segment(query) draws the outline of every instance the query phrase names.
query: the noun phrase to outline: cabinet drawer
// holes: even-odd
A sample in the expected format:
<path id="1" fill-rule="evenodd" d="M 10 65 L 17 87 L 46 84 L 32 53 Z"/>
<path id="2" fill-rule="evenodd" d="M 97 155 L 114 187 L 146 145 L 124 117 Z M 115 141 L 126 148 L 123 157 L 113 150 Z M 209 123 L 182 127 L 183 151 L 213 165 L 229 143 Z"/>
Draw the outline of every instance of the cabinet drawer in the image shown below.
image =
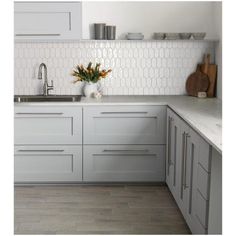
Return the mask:
<path id="1" fill-rule="evenodd" d="M 53 182 L 76 181 L 82 181 L 82 150 L 81 146 L 63 146 L 15 146 L 15 158 L 14 162 L 15 174 L 15 182 Z"/>
<path id="2" fill-rule="evenodd" d="M 196 194 L 196 215 L 197 221 L 199 221 L 203 228 L 204 227 L 206 229 L 208 224 L 207 220 L 208 214 L 208 201 L 204 199 L 202 195 L 198 192 Z"/>
<path id="3" fill-rule="evenodd" d="M 83 164 L 84 172 L 84 181 L 105 181 L 109 182 L 122 181 L 165 181 L 165 146 L 163 145 L 104 145 L 84 145 L 84 152 Z"/>
<path id="4" fill-rule="evenodd" d="M 165 144 L 166 106 L 101 106 L 97 107 L 84 107 L 84 144 Z"/>
<path id="5" fill-rule="evenodd" d="M 203 169 L 201 165 L 198 165 L 197 172 L 197 187 L 198 189 L 206 200 L 209 200 L 209 173 L 208 173 Z"/>
<path id="6" fill-rule="evenodd" d="M 15 144 L 25 145 L 26 144 L 82 144 L 82 107 L 77 107 L 59 106 L 35 107 L 26 106 L 24 107 L 15 107 L 14 130 L 15 140 Z"/>
<path id="7" fill-rule="evenodd" d="M 201 137 L 199 137 L 199 146 L 201 147 L 199 151 L 199 162 L 207 172 L 210 172 L 210 168 L 211 168 L 210 164 L 211 158 L 211 146 Z"/>

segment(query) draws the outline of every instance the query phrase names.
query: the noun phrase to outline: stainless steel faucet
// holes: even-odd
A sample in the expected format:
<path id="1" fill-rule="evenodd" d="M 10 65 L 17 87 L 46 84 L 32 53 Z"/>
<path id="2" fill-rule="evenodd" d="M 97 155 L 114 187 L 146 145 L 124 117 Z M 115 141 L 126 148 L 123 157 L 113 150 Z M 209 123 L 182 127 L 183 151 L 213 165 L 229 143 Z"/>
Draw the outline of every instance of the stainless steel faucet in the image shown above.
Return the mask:
<path id="1" fill-rule="evenodd" d="M 51 80 L 51 85 L 48 85 L 47 74 L 47 67 L 45 63 L 41 63 L 39 67 L 38 75 L 38 79 L 42 80 L 43 76 L 42 75 L 42 68 L 44 68 L 44 80 L 43 91 L 43 95 L 45 96 L 49 95 L 49 90 L 53 90 L 54 88 L 53 84 L 53 80 Z"/>

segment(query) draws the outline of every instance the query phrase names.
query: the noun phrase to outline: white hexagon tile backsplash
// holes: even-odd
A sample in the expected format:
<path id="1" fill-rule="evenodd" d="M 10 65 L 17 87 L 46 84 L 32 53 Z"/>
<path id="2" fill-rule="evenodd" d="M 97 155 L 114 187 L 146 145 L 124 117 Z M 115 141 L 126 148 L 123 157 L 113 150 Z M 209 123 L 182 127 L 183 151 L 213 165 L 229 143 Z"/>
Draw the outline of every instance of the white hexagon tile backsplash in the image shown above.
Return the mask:
<path id="1" fill-rule="evenodd" d="M 82 41 L 78 42 L 15 42 L 15 77 L 14 82 L 15 94 L 38 94 L 42 92 L 42 81 L 37 79 L 39 63 L 43 62 L 47 65 L 48 71 L 48 80 L 54 80 L 54 94 L 81 94 L 82 83 L 72 84 L 73 78 L 70 74 L 74 66 L 81 64 L 87 65 L 90 61 L 101 63 L 101 68 L 112 68 L 112 73 L 101 82 L 103 94 L 108 95 L 180 95 L 185 94 L 185 82 L 188 76 L 191 72 L 195 71 L 197 63 L 201 63 L 204 53 L 210 53 L 214 63 L 215 54 L 215 44 L 211 41 L 112 41 Z"/>

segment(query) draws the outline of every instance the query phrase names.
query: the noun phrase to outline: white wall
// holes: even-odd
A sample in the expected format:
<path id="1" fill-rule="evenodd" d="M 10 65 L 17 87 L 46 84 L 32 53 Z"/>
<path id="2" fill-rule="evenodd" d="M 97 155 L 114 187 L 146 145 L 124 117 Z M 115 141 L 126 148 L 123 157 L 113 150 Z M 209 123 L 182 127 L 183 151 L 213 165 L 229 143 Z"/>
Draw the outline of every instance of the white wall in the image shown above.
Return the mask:
<path id="1" fill-rule="evenodd" d="M 213 10 L 214 16 L 213 20 L 215 29 L 214 29 L 216 36 L 219 40 L 219 41 L 216 45 L 216 54 L 215 52 L 216 59 L 216 63 L 218 66 L 217 85 L 217 97 L 222 99 L 222 3 L 220 2 L 218 2 L 214 4 L 214 8 Z"/>
<path id="2" fill-rule="evenodd" d="M 78 64 L 87 65 L 90 61 L 94 62 L 100 62 L 103 68 L 107 69 L 111 67 L 112 71 L 107 78 L 101 81 L 102 90 L 105 95 L 181 95 L 185 94 L 185 85 L 188 75 L 196 69 L 196 65 L 201 62 L 204 53 L 209 53 L 214 56 L 214 42 L 208 41 L 183 41 L 179 40 L 173 41 L 117 41 L 111 40 L 107 41 L 57 42 L 32 43 L 34 42 L 15 43 L 15 94 L 38 94 L 42 93 L 43 81 L 38 80 L 38 69 L 41 62 L 47 63 L 48 71 L 48 76 L 49 80 L 53 79 L 55 88 L 53 91 L 56 94 L 80 94 L 83 83 L 73 84 L 73 79 L 71 75 L 72 69 Z"/>
<path id="3" fill-rule="evenodd" d="M 216 46 L 216 63 L 218 66 L 217 91 L 217 97 L 222 98 L 222 2 L 209 2 L 205 1 L 199 2 L 163 2 L 159 1 L 149 2 L 130 2 L 126 1 L 122 2 L 99 2 L 83 2 L 82 6 L 83 8 L 83 39 L 94 38 L 93 23 L 106 23 L 112 25 L 116 25 L 117 29 L 117 39 L 124 39 L 127 32 L 142 32 L 147 40 L 148 39 L 152 38 L 154 32 L 206 32 L 207 34 L 206 38 L 220 39 Z"/>
<path id="4" fill-rule="evenodd" d="M 117 38 L 122 39 L 124 38 L 127 32 L 140 32 L 144 33 L 146 39 L 151 38 L 154 32 L 207 32 L 207 38 L 215 38 L 216 36 L 213 18 L 214 12 L 214 2 L 145 2 L 147 1 L 139 2 L 102 2 L 83 2 L 82 6 L 83 8 L 83 38 L 86 39 L 93 38 L 93 23 L 105 23 L 117 26 Z"/>
<path id="5" fill-rule="evenodd" d="M 143 41 L 138 42 L 118 41 L 103 42 L 93 41 L 83 41 L 85 42 L 40 43 L 15 43 L 15 94 L 32 94 L 39 93 L 38 89 L 43 87 L 37 79 L 38 66 L 41 62 L 45 62 L 48 66 L 49 77 L 55 79 L 55 92 L 59 94 L 75 94 L 80 93 L 80 86 L 71 84 L 71 78 L 70 73 L 72 69 L 76 64 L 81 63 L 86 64 L 91 60 L 100 62 L 107 68 L 111 67 L 113 70 L 111 75 L 103 82 L 104 94 L 116 95 L 117 94 L 141 95 L 146 94 L 152 95 L 165 94 L 185 94 L 185 82 L 188 75 L 195 70 L 196 64 L 201 62 L 204 53 L 210 52 L 214 62 L 215 58 L 214 47 L 213 42 L 203 41 L 196 42 L 190 41 L 151 42 Z M 117 38 L 123 38 L 126 32 L 144 32 L 146 38 L 150 38 L 154 32 L 162 31 L 167 32 L 184 32 L 203 31 L 207 32 L 207 38 L 221 38 L 221 4 L 214 2 L 83 2 L 83 38 L 90 38 L 89 25 L 98 22 L 104 22 L 117 25 Z M 221 98 L 221 42 L 217 47 L 217 63 L 219 64 L 218 83 L 217 93 Z"/>

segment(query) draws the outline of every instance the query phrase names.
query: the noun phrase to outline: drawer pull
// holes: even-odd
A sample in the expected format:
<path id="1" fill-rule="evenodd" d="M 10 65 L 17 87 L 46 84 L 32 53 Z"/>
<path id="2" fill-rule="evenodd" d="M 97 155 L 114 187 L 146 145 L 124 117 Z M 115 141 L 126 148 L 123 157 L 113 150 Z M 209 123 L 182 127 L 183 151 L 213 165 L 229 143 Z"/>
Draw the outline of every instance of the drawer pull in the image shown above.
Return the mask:
<path id="1" fill-rule="evenodd" d="M 193 143 L 192 142 L 191 149 L 191 163 L 190 178 L 190 184 L 189 199 L 189 209 L 188 211 L 190 215 L 192 212 L 192 207 L 193 193 L 192 195 L 193 187 L 193 173 L 194 157 L 195 159 L 194 154 L 194 148 L 195 148 Z"/>
<path id="2" fill-rule="evenodd" d="M 118 153 L 110 154 L 106 153 L 108 154 L 91 154 L 94 156 L 111 156 L 109 155 L 116 156 L 145 156 L 143 155 L 148 156 L 156 156 L 156 154 L 139 154 L 125 153 Z"/>
<path id="3" fill-rule="evenodd" d="M 184 158 L 185 156 L 184 163 L 184 189 L 188 188 L 189 186 L 187 184 L 187 148 L 188 146 L 187 141 L 190 136 L 187 132 L 185 135 L 185 148 L 184 152 L 185 152 Z"/>
<path id="4" fill-rule="evenodd" d="M 99 114 L 148 114 L 148 112 L 102 112 Z"/>
<path id="5" fill-rule="evenodd" d="M 170 168 L 171 165 L 173 165 L 173 163 L 171 159 L 171 143 L 172 139 L 171 141 L 172 126 L 173 118 L 169 116 L 168 119 L 168 148 L 167 146 L 168 150 L 167 156 L 168 160 L 168 169 L 167 167 L 168 172 L 168 176 L 169 176 Z"/>
<path id="6" fill-rule="evenodd" d="M 182 155 L 181 160 L 182 158 L 181 163 L 182 161 L 181 166 L 181 196 L 180 194 L 181 199 L 183 199 L 184 183 L 184 177 L 185 161 L 185 148 L 186 136 L 186 132 L 183 132 L 182 135 Z"/>
<path id="7" fill-rule="evenodd" d="M 26 36 L 60 36 L 61 34 L 57 33 L 45 34 L 41 34 L 39 33 L 37 34 L 38 33 L 34 34 L 30 33 L 32 34 L 28 33 L 30 34 L 24 33 L 20 34 L 15 34 L 15 36 L 21 36 L 19 37 Z"/>
<path id="8" fill-rule="evenodd" d="M 35 150 L 37 149 L 31 150 L 27 149 L 23 150 L 25 149 L 21 149 L 17 151 L 20 152 L 63 152 L 65 151 L 61 149 L 61 150 L 56 149 L 58 150 L 51 150 L 53 149 L 47 150 Z"/>
<path id="9" fill-rule="evenodd" d="M 46 113 L 42 113 L 34 112 L 36 113 L 29 112 L 31 113 L 24 112 L 26 113 L 22 112 L 18 112 L 14 114 L 21 115 L 61 115 L 65 113 L 60 112 L 56 112 L 52 113 L 48 112 L 49 113 L 44 112 Z"/>
<path id="10" fill-rule="evenodd" d="M 177 160 L 176 162 L 177 156 L 177 128 L 178 127 L 174 126 L 174 170 L 173 183 L 175 187 L 176 185 L 176 164 Z"/>
<path id="11" fill-rule="evenodd" d="M 103 152 L 148 152 L 149 150 L 148 149 L 138 150 L 134 150 L 130 149 L 126 150 L 125 149 L 121 150 L 122 149 L 118 150 L 114 150 L 104 149 Z"/>

